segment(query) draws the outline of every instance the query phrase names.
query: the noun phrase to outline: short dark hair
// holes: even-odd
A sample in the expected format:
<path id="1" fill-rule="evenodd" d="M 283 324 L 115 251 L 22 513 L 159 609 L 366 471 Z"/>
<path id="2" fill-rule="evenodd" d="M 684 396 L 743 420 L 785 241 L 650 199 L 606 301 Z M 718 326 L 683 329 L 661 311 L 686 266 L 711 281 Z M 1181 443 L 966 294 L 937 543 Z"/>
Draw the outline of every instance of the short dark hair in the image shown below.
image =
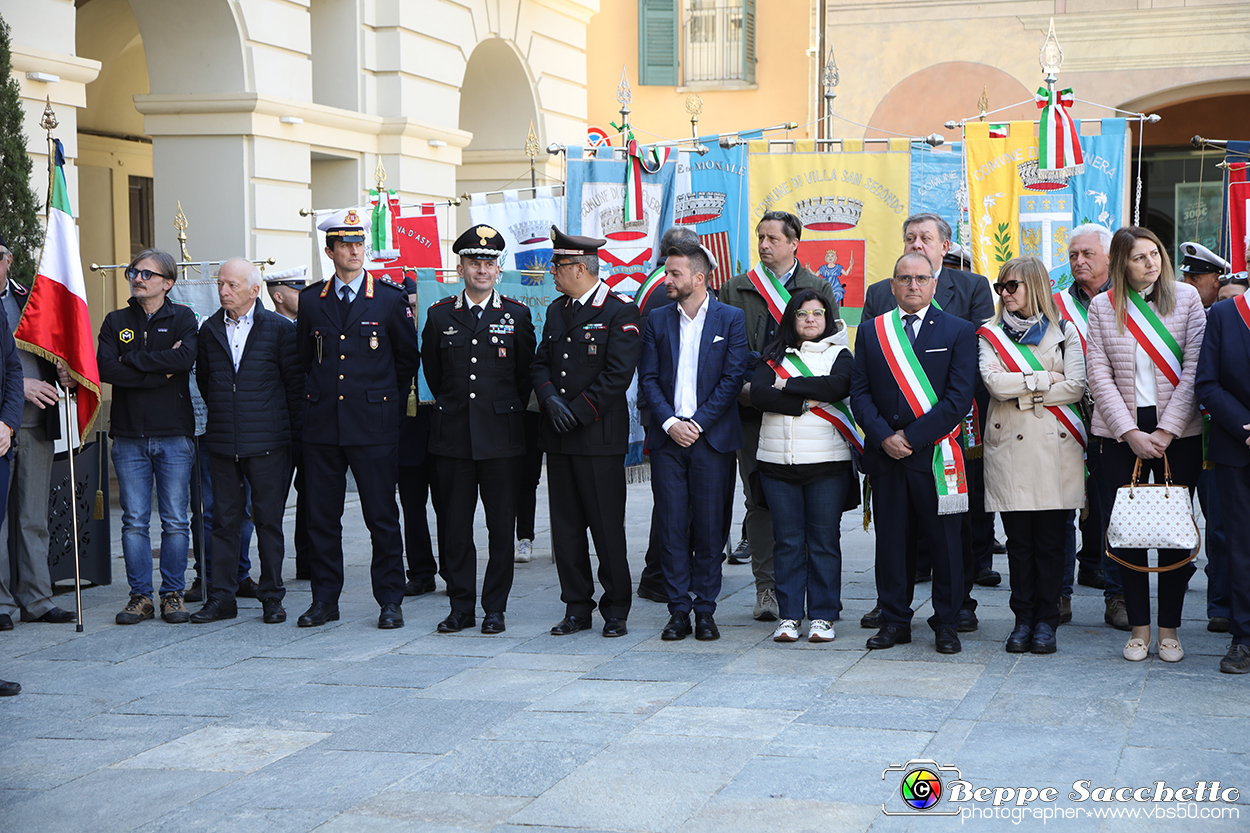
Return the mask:
<path id="1" fill-rule="evenodd" d="M 697 238 L 693 245 L 687 243 L 669 247 L 664 253 L 666 259 L 675 256 L 686 257 L 693 273 L 701 273 L 706 281 L 710 276 L 712 271 L 711 261 L 698 243 Z"/>
<path id="2" fill-rule="evenodd" d="M 766 221 L 779 221 L 782 225 L 783 231 L 788 240 L 800 240 L 802 226 L 797 216 L 791 213 L 782 211 L 768 211 L 761 218 L 757 226 L 757 232 L 761 224 Z"/>
<path id="3" fill-rule="evenodd" d="M 154 248 L 149 248 L 141 251 L 131 260 L 129 267 L 133 267 L 141 261 L 147 259 L 152 260 L 158 264 L 160 273 L 169 279 L 176 281 L 178 272 L 176 260 L 167 252 Z"/>
<path id="4" fill-rule="evenodd" d="M 818 339 L 824 339 L 837 330 L 838 316 L 831 303 L 824 295 L 811 288 L 803 288 L 793 294 L 785 309 L 774 338 L 764 349 L 761 354 L 763 359 L 778 363 L 783 360 L 787 348 L 797 348 L 800 342 L 796 324 L 798 311 L 807 301 L 818 300 L 825 309 L 825 327 Z"/>

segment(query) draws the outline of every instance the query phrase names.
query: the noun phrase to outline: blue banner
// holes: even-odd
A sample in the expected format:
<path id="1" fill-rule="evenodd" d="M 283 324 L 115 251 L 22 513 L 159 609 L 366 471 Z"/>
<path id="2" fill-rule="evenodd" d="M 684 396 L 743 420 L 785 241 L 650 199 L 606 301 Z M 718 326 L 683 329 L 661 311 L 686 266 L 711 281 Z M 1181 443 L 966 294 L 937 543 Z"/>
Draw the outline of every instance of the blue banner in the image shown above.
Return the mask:
<path id="1" fill-rule="evenodd" d="M 707 154 L 682 153 L 678 163 L 675 223 L 693 226 L 703 242 L 716 256 L 719 266 L 712 279 L 712 286 L 718 287 L 734 275 L 747 271 L 753 262 L 755 249 L 754 224 L 750 221 L 747 202 L 747 146 L 744 140 L 760 136 L 758 131 L 742 135 L 743 142 L 732 147 L 721 147 L 717 135 L 700 137 L 699 141 L 709 150 Z"/>

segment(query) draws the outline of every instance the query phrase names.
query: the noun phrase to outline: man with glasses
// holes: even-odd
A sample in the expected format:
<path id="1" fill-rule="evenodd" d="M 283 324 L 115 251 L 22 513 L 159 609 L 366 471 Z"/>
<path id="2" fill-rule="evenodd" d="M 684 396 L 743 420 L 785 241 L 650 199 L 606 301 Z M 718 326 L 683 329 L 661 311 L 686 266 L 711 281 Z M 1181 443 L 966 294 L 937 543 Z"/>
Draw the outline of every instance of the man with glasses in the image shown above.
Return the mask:
<path id="1" fill-rule="evenodd" d="M 746 504 L 745 529 L 757 594 L 753 617 L 760 621 L 774 621 L 778 614 L 773 563 L 773 536 L 771 516 L 767 508 L 755 503 L 750 485 L 751 476 L 757 469 L 757 453 L 763 414 L 750 405 L 750 378 L 761 350 L 771 342 L 790 296 L 800 289 L 811 288 L 827 298 L 836 317 L 837 307 L 831 284 L 807 270 L 796 258 L 802 227 L 794 213 L 771 211 L 764 214 L 756 228 L 759 262 L 754 269 L 734 277 L 723 286 L 720 293 L 721 302 L 743 310 L 749 355 L 746 379 L 738 398 L 744 445 L 738 452 L 739 473 Z"/>
<path id="2" fill-rule="evenodd" d="M 873 511 L 877 519 L 875 575 L 883 620 L 879 632 L 867 640 L 868 649 L 884 649 L 911 641 L 912 604 L 906 562 L 907 528 L 914 526 L 932 554 L 934 615 L 929 619 L 938 653 L 957 653 L 962 649 L 957 633 L 960 605 L 965 593 L 960 528 L 968 497 L 957 433 L 970 408 L 979 368 L 974 326 L 933 306 L 934 268 L 923 252 L 908 252 L 896 262 L 890 283 L 897 308 L 860 325 L 851 386 L 851 407 L 864 436 L 863 470 L 872 477 Z"/>
<path id="3" fill-rule="evenodd" d="M 625 636 L 632 594 L 624 528 L 626 491 L 624 461 L 629 442 L 629 412 L 625 394 L 632 380 L 641 348 L 638 307 L 629 299 L 613 293 L 599 277 L 598 251 L 606 240 L 567 235 L 552 226 L 553 253 L 550 268 L 556 289 L 563 295 L 547 307 L 544 328 L 531 373 L 536 396 L 545 415 L 539 444 L 546 454 L 553 552 L 567 616 L 550 630 L 558 637 L 589 629 L 596 604 L 586 532 L 589 527 L 599 562 L 598 576 L 604 592 L 597 606 L 604 619 L 604 637 Z"/>
<path id="4" fill-rule="evenodd" d="M 127 307 L 108 313 L 100 328 L 97 356 L 101 381 L 113 385 L 110 436 L 122 510 L 122 544 L 131 599 L 116 617 L 117 624 L 135 624 L 154 617 L 151 546 L 149 532 L 152 493 L 155 480 L 162 529 L 160 552 L 160 604 L 162 619 L 173 624 L 190 620 L 183 601 L 189 542 L 190 484 L 195 454 L 194 429 L 189 383 L 198 348 L 196 318 L 190 308 L 167 301 L 166 295 L 173 288 L 177 274 L 174 257 L 157 249 L 140 251 L 125 272 L 132 288 Z"/>

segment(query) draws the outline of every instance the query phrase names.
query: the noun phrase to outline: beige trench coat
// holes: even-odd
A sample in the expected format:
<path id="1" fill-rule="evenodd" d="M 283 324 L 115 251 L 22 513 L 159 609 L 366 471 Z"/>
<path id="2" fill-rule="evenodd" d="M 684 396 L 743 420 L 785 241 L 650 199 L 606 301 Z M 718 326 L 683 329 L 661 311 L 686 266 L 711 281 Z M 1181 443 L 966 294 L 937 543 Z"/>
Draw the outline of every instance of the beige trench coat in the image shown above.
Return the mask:
<path id="1" fill-rule="evenodd" d="M 1079 509 L 1083 504 L 1085 492 L 1083 449 L 1079 441 L 1045 406 L 1078 403 L 1086 387 L 1085 358 L 1076 328 L 1069 323 L 1064 328 L 1049 326 L 1039 345 L 1023 347 L 1034 352 L 1046 370 L 1062 373 L 1065 381 L 1052 383 L 1048 374 L 1009 372 L 985 337 L 979 338 L 979 370 L 991 397 L 984 438 L 985 512 Z M 1040 403 L 1035 405 L 1034 396 L 1040 397 Z"/>

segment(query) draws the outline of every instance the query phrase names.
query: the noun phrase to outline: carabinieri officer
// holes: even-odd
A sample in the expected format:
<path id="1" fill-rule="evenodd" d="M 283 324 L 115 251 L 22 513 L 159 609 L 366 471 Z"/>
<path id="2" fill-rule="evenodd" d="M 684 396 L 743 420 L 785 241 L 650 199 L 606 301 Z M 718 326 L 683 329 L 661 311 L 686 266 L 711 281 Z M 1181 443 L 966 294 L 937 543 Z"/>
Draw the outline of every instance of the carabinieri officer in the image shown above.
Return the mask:
<path id="1" fill-rule="evenodd" d="M 498 260 L 504 253 L 504 238 L 496 229 L 480 223 L 462 234 L 452 246 L 459 259 L 457 270 L 465 289 L 431 306 L 421 338 L 425 355 L 424 374 L 436 402 L 431 416 L 429 448 L 441 488 L 440 522 L 444 539 L 439 551 L 452 612 L 437 626 L 440 633 L 454 633 L 475 625 L 476 555 L 473 538 L 475 508 L 480 492 L 489 535 L 489 557 L 482 588 L 483 634 L 496 634 L 505 631 L 504 615 L 514 573 L 512 537 L 516 517 L 517 470 L 525 448 L 523 417 L 532 387 L 530 372 L 535 350 L 535 333 L 528 308 L 494 289 L 500 273 Z"/>
<path id="2" fill-rule="evenodd" d="M 400 628 L 404 623 L 401 608 L 404 592 L 403 554 L 396 500 L 398 426 L 420 358 L 413 315 L 402 288 L 385 278 L 372 275 L 363 270 L 368 217 L 362 210 L 350 209 L 334 214 L 317 227 L 326 233 L 326 252 L 335 265 L 334 278 L 311 285 L 300 294 L 297 339 L 301 364 L 306 375 L 303 456 L 308 493 L 312 604 L 297 622 L 300 627 L 318 626 L 339 619 L 338 601 L 344 582 L 341 520 L 344 506 L 346 470 L 351 467 L 372 544 L 372 588 L 380 609 L 378 628 Z"/>

